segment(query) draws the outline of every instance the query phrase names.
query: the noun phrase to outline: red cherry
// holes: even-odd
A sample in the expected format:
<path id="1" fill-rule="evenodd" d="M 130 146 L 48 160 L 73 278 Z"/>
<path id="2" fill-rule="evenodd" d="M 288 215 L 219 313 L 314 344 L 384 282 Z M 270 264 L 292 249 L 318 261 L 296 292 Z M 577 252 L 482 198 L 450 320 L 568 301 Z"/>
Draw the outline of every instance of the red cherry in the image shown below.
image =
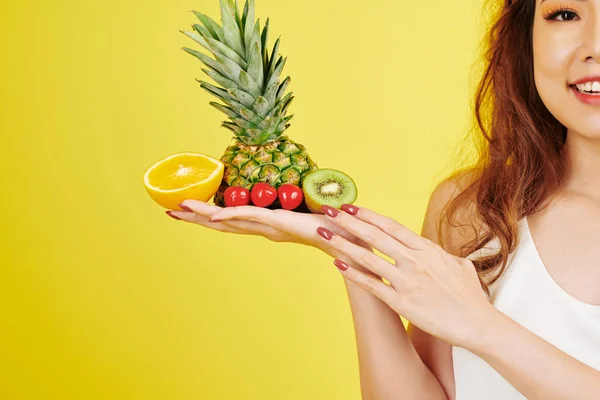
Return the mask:
<path id="1" fill-rule="evenodd" d="M 303 192 L 301 188 L 295 185 L 291 184 L 283 184 L 277 189 L 278 195 L 279 200 L 282 207 L 287 210 L 292 210 L 298 207 L 302 202 L 304 198 Z"/>
<path id="2" fill-rule="evenodd" d="M 224 200 L 226 207 L 241 206 L 250 204 L 250 192 L 248 189 L 241 187 L 232 187 L 227 188 L 224 193 Z"/>
<path id="3" fill-rule="evenodd" d="M 264 182 L 260 182 L 253 185 L 251 192 L 251 198 L 252 202 L 255 206 L 262 207 L 267 207 L 273 203 L 277 198 L 277 192 L 275 188 L 269 184 Z"/>

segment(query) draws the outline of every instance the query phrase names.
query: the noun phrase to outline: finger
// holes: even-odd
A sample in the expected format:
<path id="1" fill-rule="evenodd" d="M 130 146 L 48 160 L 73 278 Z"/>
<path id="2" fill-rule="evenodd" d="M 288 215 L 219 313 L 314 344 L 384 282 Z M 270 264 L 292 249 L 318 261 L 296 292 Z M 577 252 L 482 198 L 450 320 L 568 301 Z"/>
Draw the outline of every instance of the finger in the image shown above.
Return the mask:
<path id="1" fill-rule="evenodd" d="M 398 293 L 394 288 L 386 284 L 377 277 L 360 271 L 352 266 L 352 265 L 339 259 L 335 259 L 334 264 L 343 275 L 346 278 L 374 295 L 386 303 L 391 306 L 393 302 L 397 299 Z"/>
<path id="2" fill-rule="evenodd" d="M 208 217 L 204 219 L 202 218 L 196 219 L 194 222 L 210 227 L 214 224 L 218 224 L 221 222 L 213 222 L 209 220 L 218 220 L 222 221 L 223 219 L 215 215 L 216 212 L 227 209 L 219 206 L 208 204 L 208 203 L 192 199 L 182 201 L 180 205 L 191 210 L 196 214 L 200 216 L 204 216 Z M 224 222 L 224 225 L 233 227 L 248 231 L 249 234 L 272 235 L 278 233 L 276 228 L 264 224 L 259 221 L 245 221 L 240 219 L 235 221 Z M 205 225 L 205 221 L 209 221 L 210 225 Z"/>
<path id="3" fill-rule="evenodd" d="M 344 205 L 342 211 L 347 215 L 375 226 L 404 245 L 408 248 L 414 250 L 422 250 L 426 248 L 430 241 L 427 239 L 416 233 L 397 221 L 389 217 L 384 216 L 364 207 L 359 208 L 353 205 L 350 206 Z M 354 212 L 352 213 L 346 212 L 346 210 Z"/>
<path id="4" fill-rule="evenodd" d="M 337 225 L 381 252 L 395 259 L 404 259 L 410 256 L 411 249 L 410 249 L 390 235 L 371 223 L 354 217 L 349 213 L 327 207 L 324 207 L 325 214 Z"/>
<path id="5" fill-rule="evenodd" d="M 237 233 L 238 234 L 259 235 L 269 237 L 278 237 L 282 235 L 278 230 L 270 226 L 255 222 L 240 220 L 231 220 L 220 222 L 209 222 L 209 217 L 204 216 L 191 212 L 173 210 L 170 214 L 174 215 L 184 221 L 194 223 L 213 229 L 225 232 Z"/>
<path id="6" fill-rule="evenodd" d="M 398 268 L 388 262 L 374 253 L 366 249 L 351 242 L 339 235 L 334 234 L 325 228 L 319 227 L 317 232 L 321 238 L 333 252 L 336 257 L 342 256 L 349 257 L 352 261 L 361 266 L 393 283 L 397 281 L 398 273 Z"/>
<path id="7" fill-rule="evenodd" d="M 204 202 L 192 199 L 186 199 L 179 205 L 186 211 L 190 210 L 199 215 L 204 215 L 209 217 L 216 212 L 222 209 L 221 207 Z"/>
<path id="8" fill-rule="evenodd" d="M 273 210 L 265 208 L 253 206 L 238 206 L 234 207 L 230 207 L 224 208 L 216 212 L 212 216 L 212 220 L 246 220 L 260 223 L 272 226 L 276 228 L 284 228 L 282 225 L 282 219 L 278 217 L 280 210 Z M 290 223 L 288 219 L 286 223 Z"/>

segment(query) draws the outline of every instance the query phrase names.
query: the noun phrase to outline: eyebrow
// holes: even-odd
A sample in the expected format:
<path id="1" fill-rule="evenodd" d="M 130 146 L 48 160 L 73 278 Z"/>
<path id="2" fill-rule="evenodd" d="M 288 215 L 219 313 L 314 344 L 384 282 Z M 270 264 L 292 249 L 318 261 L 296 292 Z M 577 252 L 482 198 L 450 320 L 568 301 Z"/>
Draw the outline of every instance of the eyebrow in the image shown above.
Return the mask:
<path id="1" fill-rule="evenodd" d="M 585 2 L 588 0 L 578 0 L 577 1 Z M 542 4 L 547 0 L 542 0 L 540 4 Z"/>

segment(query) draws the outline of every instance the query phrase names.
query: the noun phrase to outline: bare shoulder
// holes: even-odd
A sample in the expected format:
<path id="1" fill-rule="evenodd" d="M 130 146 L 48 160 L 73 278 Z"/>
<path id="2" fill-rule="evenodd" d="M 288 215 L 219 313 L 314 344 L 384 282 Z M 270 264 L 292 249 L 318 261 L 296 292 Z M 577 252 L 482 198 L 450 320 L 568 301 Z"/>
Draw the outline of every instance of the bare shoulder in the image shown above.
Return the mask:
<path id="1" fill-rule="evenodd" d="M 455 213 L 454 224 L 444 220 L 440 234 L 438 234 L 437 226 L 444 213 L 445 209 L 449 202 L 461 194 L 473 181 L 476 177 L 475 172 L 471 171 L 463 171 L 452 176 L 439 183 L 430 196 L 426 211 L 422 228 L 421 235 L 436 243 L 441 244 L 439 235 L 443 236 L 443 248 L 449 253 L 460 256 L 461 246 L 473 237 L 473 230 L 467 227 L 473 223 L 474 211 L 472 202 L 467 201 L 464 208 L 459 210 Z M 409 323 L 408 333 L 417 352 L 423 361 L 436 377 L 445 391 L 449 399 L 453 400 L 455 396 L 455 384 L 451 345 L 433 336 Z"/>
<path id="2" fill-rule="evenodd" d="M 465 192 L 477 177 L 475 171 L 467 170 L 455 174 L 439 183 L 430 196 L 425 215 L 421 232 L 422 236 L 439 244 L 448 252 L 454 255 L 461 256 L 461 246 L 474 238 L 476 234 L 474 227 L 482 226 L 476 219 L 475 205 L 470 193 Z M 456 210 L 451 219 L 448 219 L 445 210 L 449 203 L 461 194 L 468 197 L 462 207 Z M 443 218 L 440 232 L 438 232 L 438 222 Z"/>

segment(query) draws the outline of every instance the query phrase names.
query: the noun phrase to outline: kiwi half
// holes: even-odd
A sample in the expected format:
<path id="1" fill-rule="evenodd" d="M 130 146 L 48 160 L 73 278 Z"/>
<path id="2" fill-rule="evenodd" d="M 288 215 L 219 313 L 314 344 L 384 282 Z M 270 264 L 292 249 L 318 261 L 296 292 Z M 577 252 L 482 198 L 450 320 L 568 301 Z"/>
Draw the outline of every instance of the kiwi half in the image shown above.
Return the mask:
<path id="1" fill-rule="evenodd" d="M 306 204 L 310 211 L 314 213 L 323 213 L 320 206 L 327 205 L 338 209 L 344 204 L 351 204 L 356 200 L 358 193 L 357 187 L 353 179 L 346 174 L 338 170 L 330 169 L 318 169 L 304 176 L 302 187 Z"/>

